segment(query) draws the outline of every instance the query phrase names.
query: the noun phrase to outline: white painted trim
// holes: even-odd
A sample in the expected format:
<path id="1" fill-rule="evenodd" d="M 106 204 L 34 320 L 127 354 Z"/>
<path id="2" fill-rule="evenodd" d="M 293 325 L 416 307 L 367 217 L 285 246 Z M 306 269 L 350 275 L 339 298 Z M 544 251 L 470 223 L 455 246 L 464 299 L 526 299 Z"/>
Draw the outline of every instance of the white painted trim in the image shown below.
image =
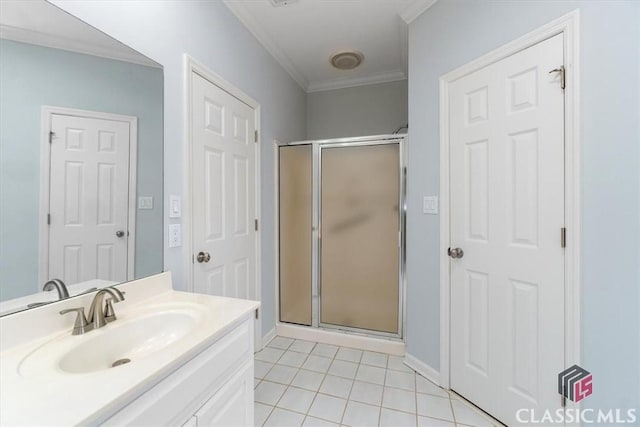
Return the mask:
<path id="1" fill-rule="evenodd" d="M 579 10 L 575 10 L 445 75 L 440 78 L 440 194 L 441 202 L 440 225 L 440 349 L 441 385 L 446 388 L 450 388 L 450 282 L 449 259 L 446 253 L 450 241 L 449 150 L 448 85 L 458 79 L 560 33 L 564 34 L 564 49 L 567 87 L 565 93 L 565 222 L 567 229 L 567 246 L 565 252 L 565 364 L 568 366 L 581 363 L 580 346 L 581 339 L 580 304 L 581 295 L 580 276 L 581 213 L 580 188 L 580 143 L 579 128 L 580 124 L 579 79 Z M 567 401 L 567 407 L 577 409 L 580 405 Z"/>
<path id="2" fill-rule="evenodd" d="M 280 230 L 279 223 L 279 160 L 279 151 L 280 141 L 273 139 L 274 171 L 274 249 L 274 270 L 275 274 L 274 289 L 275 296 L 274 301 L 274 310 L 276 323 L 280 321 L 280 308 L 279 292 L 280 278 L 279 235 Z"/>
<path id="3" fill-rule="evenodd" d="M 262 350 L 265 347 L 276 337 L 276 328 L 274 327 L 262 337 L 261 344 L 260 346 L 256 347 L 255 352 Z"/>
<path id="4" fill-rule="evenodd" d="M 129 124 L 129 163 L 128 196 L 128 220 L 127 229 L 129 233 L 127 249 L 127 280 L 133 280 L 135 272 L 135 252 L 137 199 L 137 117 L 117 114 L 53 106 L 42 106 L 41 113 L 40 188 L 39 217 L 39 280 L 36 286 L 35 292 L 40 292 L 39 286 L 48 279 L 49 239 L 49 227 L 47 223 L 47 214 L 49 213 L 51 144 L 49 142 L 49 133 L 51 129 L 51 116 L 55 114 L 123 122 Z"/>
<path id="5" fill-rule="evenodd" d="M 386 83 L 397 81 L 406 80 L 408 75 L 405 72 L 400 70 L 361 77 L 353 77 L 336 79 L 310 83 L 306 88 L 306 92 L 309 93 L 324 91 L 375 84 Z"/>
<path id="6" fill-rule="evenodd" d="M 303 90 L 307 88 L 309 83 L 303 75 L 285 53 L 271 38 L 263 28 L 261 24 L 253 17 L 242 2 L 236 1 L 222 0 L 227 7 L 237 18 L 254 36 L 258 41 L 273 57 Z"/>
<path id="7" fill-rule="evenodd" d="M 406 353 L 404 357 L 404 364 L 435 384 L 440 386 L 440 372 L 420 360 L 414 356 L 408 353 Z"/>
<path id="8" fill-rule="evenodd" d="M 4 24 L 0 24 L 0 38 L 30 44 L 82 54 L 131 63 L 139 65 L 162 69 L 162 66 L 134 50 L 123 45 L 119 48 L 96 45 L 81 39 L 70 39 L 56 35 L 43 33 L 28 29 L 10 26 Z M 114 44 L 120 42 L 112 41 Z"/>
<path id="9" fill-rule="evenodd" d="M 128 272 L 127 276 L 128 280 L 135 280 L 135 249 L 137 217 L 137 155 L 138 151 L 137 142 L 138 128 L 137 126 L 138 122 L 135 116 L 130 123 L 130 141 L 129 164 L 129 206 L 127 230 L 128 244 Z"/>
<path id="10" fill-rule="evenodd" d="M 34 287 L 33 292 L 40 292 L 40 286 L 48 280 L 49 238 L 49 225 L 47 222 L 47 215 L 49 211 L 50 187 L 50 166 L 51 148 L 49 142 L 49 134 L 51 127 L 51 114 L 46 107 L 42 107 L 41 112 L 41 124 L 40 128 L 41 132 L 40 143 L 40 165 L 39 212 L 38 216 L 39 228 L 38 262 L 39 262 L 39 277 L 38 282 L 31 285 Z"/>
<path id="11" fill-rule="evenodd" d="M 184 144 L 185 172 L 184 189 L 183 194 L 185 211 L 182 219 L 184 227 L 183 240 L 183 248 L 185 275 L 186 282 L 185 287 L 188 291 L 193 292 L 193 273 L 192 250 L 193 238 L 192 234 L 193 228 L 192 215 L 193 211 L 192 178 L 192 138 L 190 126 L 191 120 L 191 79 L 192 73 L 196 73 L 227 93 L 254 109 L 255 129 L 258 133 L 258 140 L 255 144 L 255 217 L 259 222 L 259 228 L 256 234 L 255 252 L 256 262 L 255 297 L 257 301 L 261 301 L 261 275 L 262 271 L 260 250 L 263 227 L 261 219 L 261 177 L 260 173 L 262 136 L 261 127 L 261 108 L 260 104 L 237 87 L 226 80 L 186 53 L 184 59 L 184 109 L 185 113 L 184 124 L 186 143 Z M 254 324 L 255 342 L 256 348 L 262 344 L 262 334 L 260 310 L 258 310 L 259 315 Z"/>
<path id="12" fill-rule="evenodd" d="M 437 0 L 415 0 L 403 10 L 400 14 L 400 16 L 405 23 L 409 24 L 412 22 L 437 2 Z"/>
<path id="13" fill-rule="evenodd" d="M 450 246 L 450 195 L 449 140 L 449 119 L 448 84 L 441 77 L 439 82 L 440 92 L 440 109 L 439 113 L 440 121 L 440 145 L 439 149 L 440 155 L 440 174 L 439 178 L 440 184 L 440 213 L 439 217 L 440 223 L 439 262 L 440 282 L 440 384 L 445 388 L 450 389 L 450 284 L 450 259 L 446 251 Z"/>
<path id="14" fill-rule="evenodd" d="M 377 338 L 360 334 L 344 332 L 276 322 L 276 334 L 279 336 L 316 342 L 340 346 L 345 346 L 363 350 L 379 352 L 393 355 L 402 356 L 405 354 L 406 347 L 404 343 L 400 341 L 391 339 Z"/>

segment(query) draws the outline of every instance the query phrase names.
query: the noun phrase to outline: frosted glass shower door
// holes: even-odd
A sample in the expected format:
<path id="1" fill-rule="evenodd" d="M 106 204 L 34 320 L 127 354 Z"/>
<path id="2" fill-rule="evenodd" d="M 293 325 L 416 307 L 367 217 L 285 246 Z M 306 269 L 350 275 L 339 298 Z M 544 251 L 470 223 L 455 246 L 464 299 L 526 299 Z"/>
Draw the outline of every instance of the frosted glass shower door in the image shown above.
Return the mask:
<path id="1" fill-rule="evenodd" d="M 280 286 L 280 321 L 306 325 L 312 325 L 312 210 L 313 206 L 312 197 L 312 145 L 279 146 L 279 192 Z"/>
<path id="2" fill-rule="evenodd" d="M 321 205 L 320 290 L 320 324 L 332 325 L 376 331 L 393 334 L 399 333 L 399 311 L 400 175 L 400 151 L 398 142 L 376 145 L 359 145 L 321 148 L 321 178 L 320 201 Z"/>

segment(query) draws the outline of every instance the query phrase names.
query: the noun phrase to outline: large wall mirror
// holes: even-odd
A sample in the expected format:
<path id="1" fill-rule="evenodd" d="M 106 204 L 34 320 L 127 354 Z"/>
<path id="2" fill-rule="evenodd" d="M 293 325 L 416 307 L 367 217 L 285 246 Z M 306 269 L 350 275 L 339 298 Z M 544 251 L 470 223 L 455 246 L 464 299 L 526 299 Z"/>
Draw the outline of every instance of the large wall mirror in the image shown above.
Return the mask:
<path id="1" fill-rule="evenodd" d="M 57 281 L 43 286 L 53 278 L 65 282 L 69 297 L 94 289 L 160 272 L 163 267 L 163 68 L 155 62 L 44 0 L 26 1 L 0 1 L 0 316 L 67 297 Z"/>

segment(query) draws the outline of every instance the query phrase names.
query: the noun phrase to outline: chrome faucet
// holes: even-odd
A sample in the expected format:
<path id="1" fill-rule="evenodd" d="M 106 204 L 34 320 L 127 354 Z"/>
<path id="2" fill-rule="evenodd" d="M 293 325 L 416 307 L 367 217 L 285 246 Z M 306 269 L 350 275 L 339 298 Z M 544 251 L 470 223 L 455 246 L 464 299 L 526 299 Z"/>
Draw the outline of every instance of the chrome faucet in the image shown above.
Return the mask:
<path id="1" fill-rule="evenodd" d="M 116 320 L 116 316 L 113 307 L 113 302 L 120 302 L 124 300 L 124 293 L 113 287 L 107 287 L 100 290 L 96 293 L 86 316 L 83 307 L 77 308 L 73 308 L 60 311 L 61 315 L 76 311 L 77 315 L 71 335 L 80 335 L 95 329 L 101 328 L 108 323 Z M 112 298 L 104 299 L 108 293 Z"/>
<path id="2" fill-rule="evenodd" d="M 69 298 L 68 290 L 63 281 L 59 279 L 52 279 L 48 281 L 43 285 L 43 291 L 51 291 L 56 289 L 58 294 L 58 299 L 62 300 L 63 299 Z"/>

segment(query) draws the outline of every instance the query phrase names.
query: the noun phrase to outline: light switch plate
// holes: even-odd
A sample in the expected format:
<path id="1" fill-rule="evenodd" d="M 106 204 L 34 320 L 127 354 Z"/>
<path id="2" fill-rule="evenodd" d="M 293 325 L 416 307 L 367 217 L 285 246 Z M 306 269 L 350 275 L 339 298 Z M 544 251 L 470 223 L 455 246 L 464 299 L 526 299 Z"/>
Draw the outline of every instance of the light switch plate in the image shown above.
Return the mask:
<path id="1" fill-rule="evenodd" d="M 423 199 L 423 213 L 426 214 L 437 215 L 438 213 L 438 196 L 425 196 Z"/>
<path id="2" fill-rule="evenodd" d="M 153 197 L 149 196 L 142 196 L 138 198 L 138 209 L 143 210 L 148 210 L 153 209 Z"/>
<path id="3" fill-rule="evenodd" d="M 170 224 L 168 228 L 169 230 L 168 246 L 171 248 L 173 247 L 177 247 L 181 246 L 181 225 L 179 224 Z"/>
<path id="4" fill-rule="evenodd" d="M 169 202 L 169 218 L 180 218 L 181 216 L 181 197 L 179 196 L 174 195 L 170 195 Z"/>

